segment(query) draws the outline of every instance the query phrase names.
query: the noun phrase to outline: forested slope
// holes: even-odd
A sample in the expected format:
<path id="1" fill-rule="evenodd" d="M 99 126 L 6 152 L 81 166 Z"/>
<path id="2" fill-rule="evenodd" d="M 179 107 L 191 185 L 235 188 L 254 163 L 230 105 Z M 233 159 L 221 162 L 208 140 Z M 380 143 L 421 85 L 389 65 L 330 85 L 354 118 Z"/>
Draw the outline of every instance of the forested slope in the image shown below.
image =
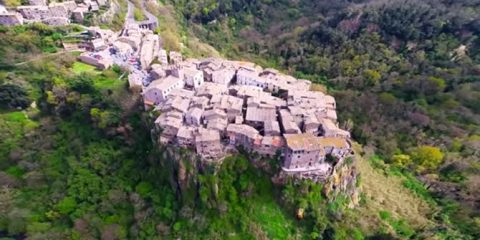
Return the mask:
<path id="1" fill-rule="evenodd" d="M 253 166 L 248 154 L 229 157 L 214 175 L 214 169 L 195 169 L 195 160 L 189 152 L 178 148 L 178 159 L 152 144 L 150 124 L 155 116 L 144 112 L 137 97 L 128 91 L 122 69 L 115 67 L 110 70 L 98 71 L 75 61 L 75 53 L 61 53 L 61 41 L 69 34 L 80 30 L 73 28 L 51 28 L 40 24 L 0 29 L 0 160 L 0 237 L 40 239 L 281 239 L 477 239 L 480 235 L 478 206 L 479 154 L 479 40 L 478 1 L 329 1 L 325 0 L 199 1 L 163 1 L 157 10 L 161 24 L 159 31 L 169 49 L 181 50 L 188 55 L 203 55 L 212 50 L 195 38 L 209 43 L 229 58 L 253 60 L 264 66 L 272 66 L 323 85 L 336 97 L 342 127 L 352 130 L 353 138 L 363 146 L 356 146 L 357 160 L 353 162 L 360 172 L 358 187 L 362 189 L 359 207 L 350 209 L 344 195 L 327 200 L 321 186 L 307 181 L 279 186 L 272 180 L 279 163 L 278 159 L 265 159 Z"/>
<path id="2" fill-rule="evenodd" d="M 279 159 L 266 159 L 261 164 L 273 167 L 268 172 L 251 164 L 246 155 L 230 156 L 219 169 L 197 169 L 195 156 L 184 149 L 174 149 L 177 154 L 169 154 L 165 148 L 154 144 L 151 130 L 155 115 L 144 111 L 138 94 L 131 93 L 127 88 L 126 74 L 117 65 L 103 72 L 76 60 L 76 52 L 62 52 L 61 41 L 79 30 L 74 27 L 53 28 L 40 24 L 0 28 L 0 52 L 2 61 L 0 67 L 0 198 L 0 237 L 7 239 L 121 239 L 256 239 L 260 238 L 283 239 L 289 238 L 306 239 L 313 231 L 317 236 L 329 227 L 332 236 L 337 230 L 341 236 L 355 230 L 354 226 L 335 226 L 326 216 L 335 212 L 327 210 L 308 215 L 304 221 L 294 219 L 294 211 L 299 206 L 306 208 L 308 203 L 315 210 L 331 205 L 336 213 L 344 210 L 347 204 L 344 200 L 329 202 L 321 195 L 321 185 L 302 183 L 299 193 L 290 182 L 288 189 L 274 185 L 270 178 L 278 169 Z M 315 226 L 315 217 L 319 217 L 320 226 Z M 290 197 L 282 201 L 283 195 Z"/>
<path id="3" fill-rule="evenodd" d="M 192 32 L 227 56 L 253 60 L 259 63 L 280 68 L 285 71 L 327 86 L 329 91 L 335 95 L 342 126 L 352 131 L 355 140 L 372 149 L 390 165 L 408 171 L 412 170 L 441 201 L 452 200 L 458 204 L 454 220 L 466 233 L 479 234 L 479 200 L 478 196 L 480 131 L 480 37 L 480 1 L 417 0 L 363 0 L 351 1 L 301 0 L 259 1 L 237 0 L 216 1 L 204 0 L 200 1 L 170 1 L 183 16 Z"/>

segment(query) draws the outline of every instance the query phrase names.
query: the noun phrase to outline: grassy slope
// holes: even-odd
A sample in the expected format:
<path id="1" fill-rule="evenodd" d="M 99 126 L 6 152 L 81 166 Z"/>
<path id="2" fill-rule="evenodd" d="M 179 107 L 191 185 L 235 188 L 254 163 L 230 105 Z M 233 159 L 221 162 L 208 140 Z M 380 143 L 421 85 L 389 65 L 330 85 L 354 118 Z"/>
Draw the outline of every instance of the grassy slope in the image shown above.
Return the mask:
<path id="1" fill-rule="evenodd" d="M 236 214 L 227 214 L 214 217 L 212 216 L 210 224 L 210 234 L 201 234 L 202 239 L 212 239 L 212 238 L 229 236 L 229 239 L 305 239 L 306 234 L 300 226 L 298 222 L 293 218 L 293 214 L 286 213 L 281 206 L 277 203 L 274 194 L 268 190 L 259 196 L 247 200 L 248 206 L 243 206 L 242 210 L 248 214 L 248 219 L 238 219 Z M 246 225 L 246 230 L 238 228 L 240 224 Z M 190 232 L 195 232 L 192 228 Z M 215 232 L 213 235 L 212 230 Z M 217 232 L 223 232 L 220 234 Z"/>
<path id="2" fill-rule="evenodd" d="M 299 225 L 299 222 L 293 218 L 293 213 L 288 213 L 280 206 L 275 198 L 276 194 L 273 190 L 274 188 L 267 176 L 259 182 L 259 179 L 264 177 L 260 177 L 252 182 L 256 183 L 258 190 L 258 196 L 257 196 L 249 201 L 249 214 L 251 222 L 250 229 L 254 230 L 257 226 L 269 239 L 299 239 L 305 237 L 305 233 Z M 256 235 L 257 239 L 260 236 Z"/>
<path id="3" fill-rule="evenodd" d="M 10 151 L 20 146 L 17 145 L 22 139 L 26 133 L 35 129 L 38 125 L 36 122 L 31 120 L 24 111 L 14 111 L 12 112 L 8 112 L 0 113 L 0 130 L 1 128 L 0 135 L 2 139 L 3 139 L 0 144 L 0 159 L 2 159 L 0 164 L 4 164 L 5 159 L 7 159 Z"/>
<path id="4" fill-rule="evenodd" d="M 225 159 L 220 170 L 214 176 L 209 174 L 199 177 L 203 179 L 215 179 L 214 182 L 218 183 L 218 188 L 202 180 L 200 194 L 208 199 L 209 207 L 199 209 L 198 213 L 205 221 L 200 221 L 193 219 L 183 219 L 178 225 L 186 226 L 175 230 L 185 239 L 208 239 L 307 239 L 306 232 L 301 223 L 294 219 L 293 213 L 287 212 L 278 201 L 279 189 L 272 185 L 268 174 L 255 167 L 242 155 L 235 155 Z M 218 194 L 211 195 L 211 191 L 205 189 L 218 189 Z M 200 205 L 205 202 L 200 199 Z M 198 200 L 193 201 L 199 204 Z"/>
<path id="5" fill-rule="evenodd" d="M 361 190 L 365 198 L 364 204 L 357 209 L 363 220 L 357 222 L 361 229 L 371 232 L 378 230 L 378 227 L 385 223 L 380 216 L 381 211 L 390 213 L 393 218 L 405 220 L 409 225 L 419 229 L 432 227 L 433 223 L 428 216 L 433 210 L 426 201 L 412 193 L 412 191 L 404 187 L 404 176 L 387 175 L 379 169 L 373 168 L 370 162 L 362 158 L 358 158 L 356 162 L 356 166 L 361 175 Z"/>
<path id="6" fill-rule="evenodd" d="M 74 63 L 72 67 L 72 71 L 76 74 L 79 74 L 83 72 L 96 72 L 96 68 L 93 66 L 92 66 L 78 61 Z"/>
<path id="7" fill-rule="evenodd" d="M 382 219 L 378 214 L 383 211 L 392 213 L 391 219 L 405 220 L 407 224 L 416 228 L 431 227 L 434 223 L 427 217 L 433 210 L 426 201 L 416 196 L 408 189 L 404 187 L 403 183 L 404 179 L 400 176 L 386 175 L 379 170 L 372 167 L 369 161 L 361 159 L 357 162 L 357 167 L 362 176 L 362 191 L 366 199 L 365 204 L 355 210 L 355 216 L 351 219 L 345 219 L 346 222 L 358 227 L 367 233 L 373 234 L 379 230 L 379 226 L 383 225 L 388 228 L 387 232 L 396 232 L 390 225 L 388 219 Z M 292 215 L 286 215 L 274 198 L 273 193 L 266 193 L 256 201 L 251 201 L 250 209 L 252 222 L 250 226 L 252 231 L 259 230 L 271 239 L 299 238 L 306 237 L 302 234 L 292 232 L 292 227 L 296 226 L 296 221 L 292 219 Z M 185 53 L 194 56 L 205 56 L 205 52 L 209 55 L 218 56 L 218 52 L 210 50 L 207 51 L 198 51 L 197 45 L 191 42 L 198 42 L 203 46 L 207 45 L 201 42 L 190 33 L 188 38 L 184 36 L 183 41 L 187 46 Z M 326 91 L 322 85 L 314 86 L 312 90 L 321 91 Z M 263 59 L 255 59 L 254 61 L 270 66 L 272 65 Z M 170 13 L 166 17 L 170 22 L 175 17 Z M 169 29 L 161 29 L 160 34 L 165 33 L 169 34 Z M 159 17 L 161 22 L 166 20 L 164 15 Z M 225 219 L 220 218 L 219 221 L 224 221 Z M 168 8 L 169 5 L 160 7 Z"/>

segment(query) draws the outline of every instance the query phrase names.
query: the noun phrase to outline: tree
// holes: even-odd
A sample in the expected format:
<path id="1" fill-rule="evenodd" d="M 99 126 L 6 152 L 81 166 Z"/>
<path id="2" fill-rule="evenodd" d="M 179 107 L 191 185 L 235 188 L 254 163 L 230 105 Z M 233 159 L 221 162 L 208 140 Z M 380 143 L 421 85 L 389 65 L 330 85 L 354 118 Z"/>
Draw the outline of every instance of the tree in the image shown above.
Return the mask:
<path id="1" fill-rule="evenodd" d="M 72 79 L 68 82 L 69 86 L 71 89 L 80 93 L 90 93 L 94 92 L 95 88 L 94 89 L 93 81 L 91 77 L 85 74 L 82 74 Z"/>
<path id="2" fill-rule="evenodd" d="M 31 100 L 28 99 L 28 95 L 26 91 L 21 87 L 16 85 L 10 84 L 5 84 L 0 86 L 0 107 L 6 109 L 13 109 L 18 107 L 23 108 L 29 107 L 28 106 Z"/>
<path id="3" fill-rule="evenodd" d="M 380 79 L 381 79 L 381 75 L 378 71 L 369 69 L 367 69 L 363 71 L 363 76 L 365 80 L 365 85 L 369 86 L 373 86 L 377 85 Z"/>
<path id="4" fill-rule="evenodd" d="M 445 80 L 441 78 L 437 77 L 430 77 L 424 81 L 422 85 L 423 91 L 425 95 L 429 95 L 436 94 L 444 90 L 446 86 Z"/>
<path id="5" fill-rule="evenodd" d="M 444 157 L 444 155 L 439 148 L 431 146 L 429 146 L 423 145 L 425 146 L 420 146 L 413 149 L 409 154 L 413 161 L 416 165 L 417 167 L 417 171 L 421 172 L 434 170 L 435 169 L 440 165 Z"/>
<path id="6" fill-rule="evenodd" d="M 405 154 L 395 154 L 392 158 L 392 164 L 399 167 L 404 168 L 408 167 L 412 162 L 412 160 L 410 156 Z"/>
<path id="7" fill-rule="evenodd" d="M 336 164 L 338 160 L 336 156 L 335 158 L 335 156 L 331 154 L 327 154 L 326 157 L 326 162 L 330 163 L 334 165 Z"/>
<path id="8" fill-rule="evenodd" d="M 26 209 L 15 208 L 7 214 L 8 222 L 8 233 L 14 235 L 14 234 L 18 234 L 24 232 L 27 224 L 27 221 L 30 216 L 30 211 Z"/>
<path id="9" fill-rule="evenodd" d="M 77 203 L 74 198 L 68 197 L 66 197 L 60 201 L 57 205 L 56 207 L 60 213 L 65 215 L 71 213 L 76 208 L 77 204 Z"/>
<path id="10" fill-rule="evenodd" d="M 105 128 L 116 124 L 120 121 L 118 114 L 112 111 L 103 111 L 97 108 L 91 108 L 90 110 L 90 114 L 92 121 L 94 121 L 99 128 Z"/>

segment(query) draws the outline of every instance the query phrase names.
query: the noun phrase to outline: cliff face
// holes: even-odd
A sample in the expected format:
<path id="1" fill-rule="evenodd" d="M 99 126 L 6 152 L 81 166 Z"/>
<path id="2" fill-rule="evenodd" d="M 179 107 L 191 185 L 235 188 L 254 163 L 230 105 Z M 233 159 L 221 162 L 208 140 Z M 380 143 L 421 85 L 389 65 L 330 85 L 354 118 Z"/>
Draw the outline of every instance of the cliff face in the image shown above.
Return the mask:
<path id="1" fill-rule="evenodd" d="M 329 200 L 334 200 L 341 194 L 345 195 L 349 200 L 348 208 L 353 208 L 359 204 L 360 197 L 359 178 L 358 171 L 352 163 L 355 161 L 354 157 L 348 158 L 342 163 L 334 167 L 332 174 L 326 180 L 324 187 L 324 193 Z"/>
<path id="2" fill-rule="evenodd" d="M 197 155 L 183 149 L 161 146 L 162 154 L 162 158 L 165 162 L 163 166 L 170 169 L 171 176 L 170 180 L 170 184 L 172 188 L 176 190 L 177 198 L 181 200 L 184 204 L 191 200 L 195 198 L 198 182 L 198 173 L 202 169 L 199 165 L 199 161 Z"/>
<path id="3" fill-rule="evenodd" d="M 216 174 L 221 164 L 202 161 L 198 155 L 187 149 L 167 146 L 160 146 L 160 152 L 162 152 L 161 161 L 163 161 L 159 167 L 166 167 L 170 173 L 170 185 L 176 192 L 177 199 L 181 202 L 182 208 L 190 208 L 196 206 L 198 202 L 200 192 L 201 178 L 212 173 Z M 202 184 L 210 184 L 209 189 L 212 189 L 212 195 L 218 195 L 218 182 L 210 182 Z"/>
<path id="4" fill-rule="evenodd" d="M 172 175 L 171 182 L 172 187 L 176 189 L 178 197 L 184 205 L 194 206 L 199 194 L 199 187 L 200 183 L 199 179 L 203 174 L 210 173 L 216 173 L 220 167 L 221 163 L 205 163 L 194 153 L 186 149 L 169 147 L 161 147 L 163 149 L 163 159 L 169 163 L 165 166 L 170 166 Z M 348 198 L 348 207 L 353 208 L 359 204 L 360 197 L 360 193 L 358 173 L 353 163 L 355 157 L 350 157 L 338 163 L 333 169 L 330 175 L 322 180 L 319 180 L 319 184 L 323 184 L 323 193 L 329 201 L 334 201 L 340 196 Z M 271 180 L 276 185 L 282 187 L 287 177 L 283 172 L 275 173 L 275 171 L 282 171 L 277 168 L 272 167 L 270 163 L 264 159 L 250 156 L 249 160 L 254 166 L 263 170 L 267 174 L 275 175 Z M 218 186 L 210 186 L 211 189 L 218 191 Z"/>
<path id="5" fill-rule="evenodd" d="M 113 0 L 109 3 L 109 7 L 107 11 L 95 18 L 101 23 L 108 23 L 112 21 L 115 15 L 121 14 L 122 8 L 120 4 L 115 0 Z"/>
<path id="6" fill-rule="evenodd" d="M 335 201 L 340 196 L 348 198 L 348 207 L 353 208 L 359 204 L 360 198 L 360 191 L 361 193 L 359 178 L 359 173 L 353 162 L 357 160 L 355 154 L 342 159 L 332 167 L 332 170 L 326 173 L 322 172 L 317 175 L 313 172 L 308 174 L 292 174 L 281 171 L 272 178 L 272 182 L 278 185 L 282 185 L 286 183 L 290 177 L 297 181 L 304 181 L 305 178 L 323 185 L 323 195 L 330 201 Z"/>

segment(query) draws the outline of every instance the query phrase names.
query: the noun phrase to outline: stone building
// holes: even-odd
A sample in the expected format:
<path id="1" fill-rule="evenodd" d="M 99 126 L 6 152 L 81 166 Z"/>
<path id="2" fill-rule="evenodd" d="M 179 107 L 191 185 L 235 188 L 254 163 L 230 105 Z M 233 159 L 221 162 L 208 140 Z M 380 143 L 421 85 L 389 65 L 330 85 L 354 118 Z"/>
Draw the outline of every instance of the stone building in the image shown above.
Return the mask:
<path id="1" fill-rule="evenodd" d="M 264 136 L 263 138 L 262 136 L 261 144 L 254 149 L 254 150 L 260 154 L 265 155 L 269 157 L 275 156 L 276 154 L 280 154 L 283 149 L 285 145 L 285 142 L 282 136 Z"/>
<path id="2" fill-rule="evenodd" d="M 351 145 L 349 141 L 343 138 L 335 137 L 318 137 L 317 140 L 319 144 L 323 147 L 326 154 L 331 154 L 338 157 L 343 157 L 349 155 L 351 152 Z"/>
<path id="3" fill-rule="evenodd" d="M 251 126 L 244 124 L 229 124 L 226 130 L 230 145 L 241 146 L 247 149 L 251 149 L 252 150 L 261 145 L 262 136 L 260 135 L 259 131 Z"/>
<path id="4" fill-rule="evenodd" d="M 195 107 L 189 109 L 185 117 L 186 124 L 195 126 L 199 126 L 202 124 L 202 120 L 203 110 L 199 108 Z"/>
<path id="5" fill-rule="evenodd" d="M 220 109 L 211 109 L 203 112 L 202 118 L 204 123 L 207 124 L 211 121 L 214 121 L 218 119 L 227 119 L 227 115 L 226 115 L 225 111 L 224 111 Z"/>
<path id="6" fill-rule="evenodd" d="M 195 139 L 196 152 L 202 157 L 202 159 L 214 161 L 214 160 L 218 160 L 223 157 L 223 147 L 220 140 L 220 135 L 218 131 L 204 128 L 200 128 L 196 134 Z"/>
<path id="7" fill-rule="evenodd" d="M 153 64 L 151 65 L 150 76 L 154 79 L 165 78 L 167 76 L 167 72 L 165 67 L 159 64 Z"/>
<path id="8" fill-rule="evenodd" d="M 288 134 L 297 134 L 301 133 L 301 131 L 299 127 L 296 122 L 295 122 L 293 117 L 289 111 L 285 109 L 281 109 L 280 112 L 279 110 L 280 116 L 282 132 Z"/>
<path id="9" fill-rule="evenodd" d="M 177 134 L 179 130 L 183 125 L 183 118 L 182 114 L 178 112 L 173 111 L 165 114 L 160 115 L 155 121 L 155 124 L 157 128 L 161 131 L 160 140 L 163 143 L 172 143 Z"/>
<path id="10" fill-rule="evenodd" d="M 195 96 L 193 97 L 192 98 L 191 107 L 194 108 L 199 108 L 203 110 L 207 108 L 209 105 L 210 99 L 208 97 L 202 96 Z"/>
<path id="11" fill-rule="evenodd" d="M 144 103 L 147 105 L 156 105 L 165 100 L 172 90 L 177 89 L 183 88 L 184 82 L 182 79 L 171 76 L 167 76 L 166 78 L 153 81 L 144 91 Z"/>
<path id="12" fill-rule="evenodd" d="M 221 68 L 223 69 L 216 70 L 211 72 L 211 81 L 215 83 L 220 84 L 227 85 L 231 83 L 235 76 L 235 70 L 231 68 Z"/>
<path id="13" fill-rule="evenodd" d="M 181 53 L 173 51 L 170 51 L 169 54 L 170 64 L 177 64 L 182 62 L 183 61 L 183 57 L 182 57 Z"/>
<path id="14" fill-rule="evenodd" d="M 168 65 L 168 59 L 166 50 L 162 48 L 158 52 L 158 58 L 159 62 L 163 65 Z"/>
<path id="15" fill-rule="evenodd" d="M 280 126 L 277 120 L 275 119 L 270 119 L 272 120 L 267 120 L 263 122 L 264 124 L 264 128 L 263 126 L 265 136 L 280 136 L 281 134 Z"/>
<path id="16" fill-rule="evenodd" d="M 115 41 L 112 45 L 112 49 L 113 49 L 116 55 L 126 60 L 131 57 L 134 52 L 135 52 L 133 48 L 128 44 L 124 42 L 120 41 Z"/>
<path id="17" fill-rule="evenodd" d="M 40 6 L 47 6 L 48 2 L 47 0 L 28 0 L 29 5 Z"/>
<path id="18" fill-rule="evenodd" d="M 325 157 L 325 151 L 318 140 L 320 139 L 310 134 L 285 134 L 286 146 L 284 150 L 284 168 L 289 169 L 305 169 L 311 168 L 317 165 L 324 163 Z"/>
<path id="19" fill-rule="evenodd" d="M 227 113 L 228 121 L 232 123 L 237 116 L 242 116 L 243 118 L 243 100 L 240 98 L 235 97 L 230 95 L 213 95 L 211 99 L 209 104 L 214 108 L 216 109 L 220 109 L 226 112 Z"/>
<path id="20" fill-rule="evenodd" d="M 142 69 L 147 69 L 155 58 L 158 56 L 158 52 L 160 47 L 159 39 L 158 35 L 151 33 L 153 32 L 149 32 L 143 36 L 140 51 L 140 61 Z"/>
<path id="21" fill-rule="evenodd" d="M 81 54 L 78 58 L 81 61 L 90 65 L 92 65 L 96 67 L 101 70 L 107 69 L 111 66 L 113 65 L 113 61 L 110 57 L 98 54 L 86 52 Z"/>
<path id="22" fill-rule="evenodd" d="M 142 79 L 142 76 L 140 74 L 133 72 L 128 75 L 128 80 L 130 89 L 136 89 L 134 88 L 141 89 L 143 85 Z"/>
<path id="23" fill-rule="evenodd" d="M 322 135 L 326 137 L 335 137 L 348 138 L 350 137 L 350 133 L 349 132 L 339 128 L 338 127 L 332 120 L 328 119 L 322 119 L 321 121 L 321 125 Z"/>
<path id="24" fill-rule="evenodd" d="M 258 75 L 259 73 L 255 71 L 253 71 L 249 69 L 244 68 L 240 68 L 237 72 L 236 79 L 236 83 L 239 85 L 243 85 L 254 86 L 258 87 L 262 89 L 265 89 L 267 85 L 265 79 L 264 79 Z"/>
<path id="25" fill-rule="evenodd" d="M 267 108 L 269 109 L 264 108 L 264 109 L 256 107 L 247 107 L 245 119 L 245 122 L 249 125 L 254 127 L 258 129 L 262 129 L 264 126 L 264 122 L 269 121 L 271 121 L 277 119 L 276 113 L 276 109 L 274 108 Z"/>
<path id="26" fill-rule="evenodd" d="M 6 12 L 6 11 L 0 13 L 0 25 L 12 26 L 17 25 L 22 25 L 24 21 L 22 15 L 16 12 Z"/>
<path id="27" fill-rule="evenodd" d="M 186 126 L 181 126 L 178 131 L 176 137 L 177 142 L 180 146 L 185 147 L 193 147 L 195 143 L 195 128 L 190 127 Z"/>
<path id="28" fill-rule="evenodd" d="M 49 6 L 19 6 L 18 8 L 17 6 L 17 11 L 27 20 L 41 21 L 42 20 L 50 17 L 50 11 L 48 7 Z"/>
<path id="29" fill-rule="evenodd" d="M 49 18 L 43 19 L 42 22 L 43 23 L 47 25 L 54 26 L 61 26 L 68 25 L 70 22 L 69 18 L 63 17 L 51 17 Z"/>
<path id="30" fill-rule="evenodd" d="M 180 70 L 183 74 L 184 80 L 186 85 L 194 88 L 195 89 L 199 88 L 204 82 L 203 72 L 199 70 L 190 68 L 185 68 L 181 70 Z"/>
<path id="31" fill-rule="evenodd" d="M 70 14 L 70 12 L 63 2 L 61 3 L 53 2 L 49 4 L 48 7 L 50 11 L 50 16 L 48 17 L 58 17 L 69 18 Z"/>
<path id="32" fill-rule="evenodd" d="M 320 123 L 316 116 L 312 113 L 312 114 L 309 113 L 304 116 L 303 123 L 303 132 L 312 134 L 317 135 L 319 134 L 319 131 Z"/>
<path id="33" fill-rule="evenodd" d="M 89 10 L 88 11 L 88 7 L 84 6 L 79 6 L 72 12 L 72 16 L 75 22 L 79 23 L 83 23 L 85 15 Z"/>

